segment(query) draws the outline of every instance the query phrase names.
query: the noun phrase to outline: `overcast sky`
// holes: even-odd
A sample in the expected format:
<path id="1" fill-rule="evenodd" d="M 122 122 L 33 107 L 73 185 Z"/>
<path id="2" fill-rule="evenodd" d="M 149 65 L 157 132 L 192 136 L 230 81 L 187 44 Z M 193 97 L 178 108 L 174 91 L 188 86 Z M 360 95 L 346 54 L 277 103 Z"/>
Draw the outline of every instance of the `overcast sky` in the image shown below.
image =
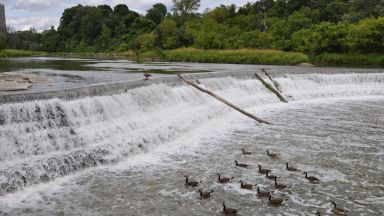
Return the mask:
<path id="1" fill-rule="evenodd" d="M 146 10 L 152 7 L 153 4 L 158 3 L 163 3 L 170 9 L 172 6 L 172 0 L 0 0 L 0 3 L 5 5 L 7 25 L 12 27 L 17 30 L 26 30 L 33 27 L 40 31 L 51 28 L 49 26 L 58 26 L 60 17 L 65 8 L 75 6 L 79 4 L 86 5 L 92 5 L 107 4 L 113 7 L 117 4 L 126 4 L 130 9 L 145 15 Z M 206 8 L 213 8 L 221 4 L 227 5 L 234 4 L 241 6 L 248 2 L 253 2 L 256 0 L 201 0 L 201 4 L 200 11 L 202 11 Z"/>

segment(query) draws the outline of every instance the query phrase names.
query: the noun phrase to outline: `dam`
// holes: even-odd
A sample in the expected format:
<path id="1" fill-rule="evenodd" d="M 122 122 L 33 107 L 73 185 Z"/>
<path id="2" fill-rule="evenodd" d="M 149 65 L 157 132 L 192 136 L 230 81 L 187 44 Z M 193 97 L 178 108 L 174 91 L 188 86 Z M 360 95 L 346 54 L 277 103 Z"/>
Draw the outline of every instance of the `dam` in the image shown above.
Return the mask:
<path id="1" fill-rule="evenodd" d="M 142 65 L 120 60 L 84 60 L 85 70 L 67 69 L 17 68 L 13 70 L 23 73 L 36 72 L 56 79 L 56 83 L 33 87 L 23 92 L 1 92 L 0 100 L 0 215 L 220 215 L 222 202 L 240 209 L 241 215 L 278 215 L 310 215 L 317 211 L 331 214 L 330 202 L 334 201 L 350 211 L 350 215 L 384 215 L 384 183 L 382 178 L 384 157 L 383 139 L 384 135 L 384 74 L 382 69 L 371 69 L 263 66 L 167 63 Z M 242 180 L 253 183 L 264 190 L 273 190 L 273 183 L 256 172 L 259 164 L 270 169 L 289 187 L 288 191 L 275 190 L 273 195 L 284 197 L 286 206 L 277 208 L 269 206 L 267 200 L 256 197 L 255 192 L 241 189 L 238 182 Z M 182 71 L 184 78 L 193 81 L 198 80 L 201 86 L 212 91 L 242 108 L 272 123 L 268 125 L 258 123 L 238 113 L 209 96 L 185 84 L 175 74 Z M 253 75 L 262 69 L 266 69 L 278 84 L 289 103 L 283 103 Z M 199 200 L 197 190 L 184 187 L 184 174 L 201 181 L 201 189 L 215 191 L 209 200 Z M 319 178 L 320 184 L 309 184 L 301 172 L 293 173 L 285 171 L 285 161 Z M 218 172 L 235 178 L 230 183 L 223 185 L 216 182 Z M 162 72 L 149 80 L 143 81 L 142 70 L 152 72 Z M 243 169 L 233 166 L 234 159 L 249 164 L 251 168 Z M 266 156 L 266 149 L 280 154 L 275 161 Z M 251 151 L 252 155 L 246 156 L 241 154 L 241 148 Z M 50 62 L 49 58 L 37 60 Z"/>

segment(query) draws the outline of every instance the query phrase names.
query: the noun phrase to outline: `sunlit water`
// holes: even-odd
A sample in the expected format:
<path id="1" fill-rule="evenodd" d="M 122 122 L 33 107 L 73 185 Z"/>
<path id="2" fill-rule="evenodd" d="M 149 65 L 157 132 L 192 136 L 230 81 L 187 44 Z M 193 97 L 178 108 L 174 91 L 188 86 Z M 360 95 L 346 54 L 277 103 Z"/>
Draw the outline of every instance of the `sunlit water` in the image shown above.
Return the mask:
<path id="1" fill-rule="evenodd" d="M 384 75 L 374 73 L 325 75 L 320 74 L 288 75 L 277 79 L 286 96 L 292 96 L 288 104 L 281 103 L 255 79 L 218 78 L 201 80 L 202 85 L 258 116 L 273 123 L 273 125 L 260 124 L 237 113 L 191 87 L 160 84 L 134 89 L 119 95 L 103 96 L 66 101 L 56 99 L 52 100 L 0 105 L 0 215 L 220 215 L 223 201 L 230 207 L 240 209 L 240 215 L 313 215 L 316 210 L 324 214 L 331 214 L 331 201 L 348 210 L 350 215 L 384 215 L 383 145 L 384 129 Z M 255 196 L 256 192 L 240 189 L 240 180 L 255 184 L 264 190 L 274 191 L 273 195 L 287 199 L 284 206 L 276 207 L 270 206 L 265 198 L 261 199 Z M 257 173 L 257 164 L 273 169 L 273 174 L 280 176 L 279 182 L 291 186 L 286 191 L 273 190 L 273 181 Z M 320 184 L 309 183 L 301 172 L 289 172 L 285 170 L 285 161 L 319 178 Z M 235 177 L 231 183 L 222 185 L 216 182 L 216 172 Z M 206 190 L 216 190 L 210 199 L 200 200 L 197 191 L 200 187 Z M 184 183 L 186 173 L 191 179 L 203 182 L 196 188 L 185 188 Z M 252 165 L 246 169 L 234 167 L 234 159 Z M 266 156 L 266 149 L 280 154 L 279 158 L 274 160 Z M 254 153 L 248 156 L 241 156 L 241 147 Z"/>

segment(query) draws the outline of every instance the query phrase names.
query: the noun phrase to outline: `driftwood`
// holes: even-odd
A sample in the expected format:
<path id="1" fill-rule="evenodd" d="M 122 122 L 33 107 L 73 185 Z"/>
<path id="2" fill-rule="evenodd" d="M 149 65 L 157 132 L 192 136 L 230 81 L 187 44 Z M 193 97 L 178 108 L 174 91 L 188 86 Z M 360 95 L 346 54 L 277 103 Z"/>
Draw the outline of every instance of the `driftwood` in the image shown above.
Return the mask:
<path id="1" fill-rule="evenodd" d="M 280 88 L 278 83 L 274 80 L 272 78 L 266 71 L 264 68 L 260 70 L 263 72 L 264 72 L 264 73 L 274 85 L 275 89 L 279 91 L 281 94 L 282 92 L 282 90 Z"/>
<path id="2" fill-rule="evenodd" d="M 272 124 L 271 123 L 260 118 L 259 118 L 252 114 L 236 106 L 225 99 L 217 95 L 210 91 L 199 86 L 192 82 L 185 79 L 179 74 L 177 74 L 183 81 L 192 86 L 200 91 L 210 95 L 211 96 L 224 103 L 232 108 L 245 115 L 261 123 L 270 124 Z"/>
<path id="3" fill-rule="evenodd" d="M 269 84 L 262 79 L 256 72 L 255 74 L 256 78 L 268 89 L 277 96 L 280 100 L 281 101 L 285 103 L 289 102 L 288 101 L 284 99 L 284 97 L 275 89 Z"/>

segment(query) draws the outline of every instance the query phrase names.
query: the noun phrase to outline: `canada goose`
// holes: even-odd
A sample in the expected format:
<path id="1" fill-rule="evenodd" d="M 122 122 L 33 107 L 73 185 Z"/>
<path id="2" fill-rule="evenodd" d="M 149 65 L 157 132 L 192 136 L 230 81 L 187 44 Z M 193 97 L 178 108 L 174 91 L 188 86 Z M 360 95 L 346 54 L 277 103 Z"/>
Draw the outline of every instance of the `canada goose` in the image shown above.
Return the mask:
<path id="1" fill-rule="evenodd" d="M 242 148 L 242 154 L 245 155 L 251 155 L 253 153 L 251 152 L 247 152 L 243 149 L 245 148 Z"/>
<path id="2" fill-rule="evenodd" d="M 271 170 L 267 169 L 262 169 L 260 164 L 259 166 L 258 164 L 258 169 L 259 167 L 258 171 L 259 173 L 264 174 L 268 172 L 271 172 Z"/>
<path id="3" fill-rule="evenodd" d="M 227 183 L 235 177 L 227 178 L 229 177 L 221 177 L 220 173 L 215 174 L 218 175 L 218 182 L 221 183 Z"/>
<path id="4" fill-rule="evenodd" d="M 286 169 L 289 171 L 298 171 L 298 169 L 294 167 L 289 167 L 288 163 L 286 161 L 285 165 L 286 163 Z"/>
<path id="5" fill-rule="evenodd" d="M 200 190 L 196 191 L 200 193 L 200 197 L 203 198 L 209 198 L 214 191 L 215 190 L 206 191 L 208 192 L 203 192 L 202 189 L 198 189 Z"/>
<path id="6" fill-rule="evenodd" d="M 307 172 L 302 173 L 305 174 L 305 178 L 309 180 L 311 182 L 319 182 L 319 179 L 313 176 L 308 176 Z"/>
<path id="7" fill-rule="evenodd" d="M 332 202 L 332 212 L 336 214 L 337 215 L 346 215 L 347 211 L 341 208 L 338 208 L 335 202 L 333 200 Z"/>
<path id="8" fill-rule="evenodd" d="M 271 154 L 269 150 L 266 150 L 267 154 L 267 156 L 271 157 L 272 158 L 277 158 L 278 156 L 278 154 L 272 153 Z"/>
<path id="9" fill-rule="evenodd" d="M 234 162 L 236 166 L 242 167 L 245 168 L 249 166 L 249 165 L 241 163 L 237 163 L 239 162 L 236 160 Z"/>
<path id="10" fill-rule="evenodd" d="M 195 187 L 200 183 L 196 181 L 193 181 L 189 180 L 187 175 L 183 176 L 186 178 L 185 183 L 186 186 L 189 187 L 187 186 Z"/>
<path id="11" fill-rule="evenodd" d="M 278 178 L 276 178 L 274 179 L 275 183 L 275 188 L 278 189 L 284 189 L 288 188 L 288 186 L 283 184 L 278 184 L 276 179 Z"/>
<path id="12" fill-rule="evenodd" d="M 240 185 L 242 189 L 252 190 L 254 187 L 254 185 L 246 183 L 244 183 L 241 179 L 240 183 L 242 183 Z"/>
<path id="13" fill-rule="evenodd" d="M 321 216 L 320 212 L 317 211 L 315 212 L 316 216 Z"/>
<path id="14" fill-rule="evenodd" d="M 149 73 L 145 73 L 143 74 L 145 78 L 144 79 L 144 80 L 148 80 L 149 78 L 149 77 L 153 76 Z"/>
<path id="15" fill-rule="evenodd" d="M 276 178 L 280 178 L 274 175 L 269 175 L 269 171 L 267 171 L 266 174 L 266 178 L 273 180 Z"/>
<path id="16" fill-rule="evenodd" d="M 268 197 L 270 193 L 271 192 L 261 191 L 259 187 L 257 187 L 257 196 L 260 197 Z"/>
<path id="17" fill-rule="evenodd" d="M 276 206 L 278 206 L 282 204 L 285 200 L 281 198 L 272 198 L 272 196 L 270 193 L 268 196 L 269 204 Z"/>
<path id="18" fill-rule="evenodd" d="M 232 208 L 227 208 L 224 202 L 223 204 L 223 213 L 226 215 L 235 215 L 237 214 L 237 210 Z"/>

